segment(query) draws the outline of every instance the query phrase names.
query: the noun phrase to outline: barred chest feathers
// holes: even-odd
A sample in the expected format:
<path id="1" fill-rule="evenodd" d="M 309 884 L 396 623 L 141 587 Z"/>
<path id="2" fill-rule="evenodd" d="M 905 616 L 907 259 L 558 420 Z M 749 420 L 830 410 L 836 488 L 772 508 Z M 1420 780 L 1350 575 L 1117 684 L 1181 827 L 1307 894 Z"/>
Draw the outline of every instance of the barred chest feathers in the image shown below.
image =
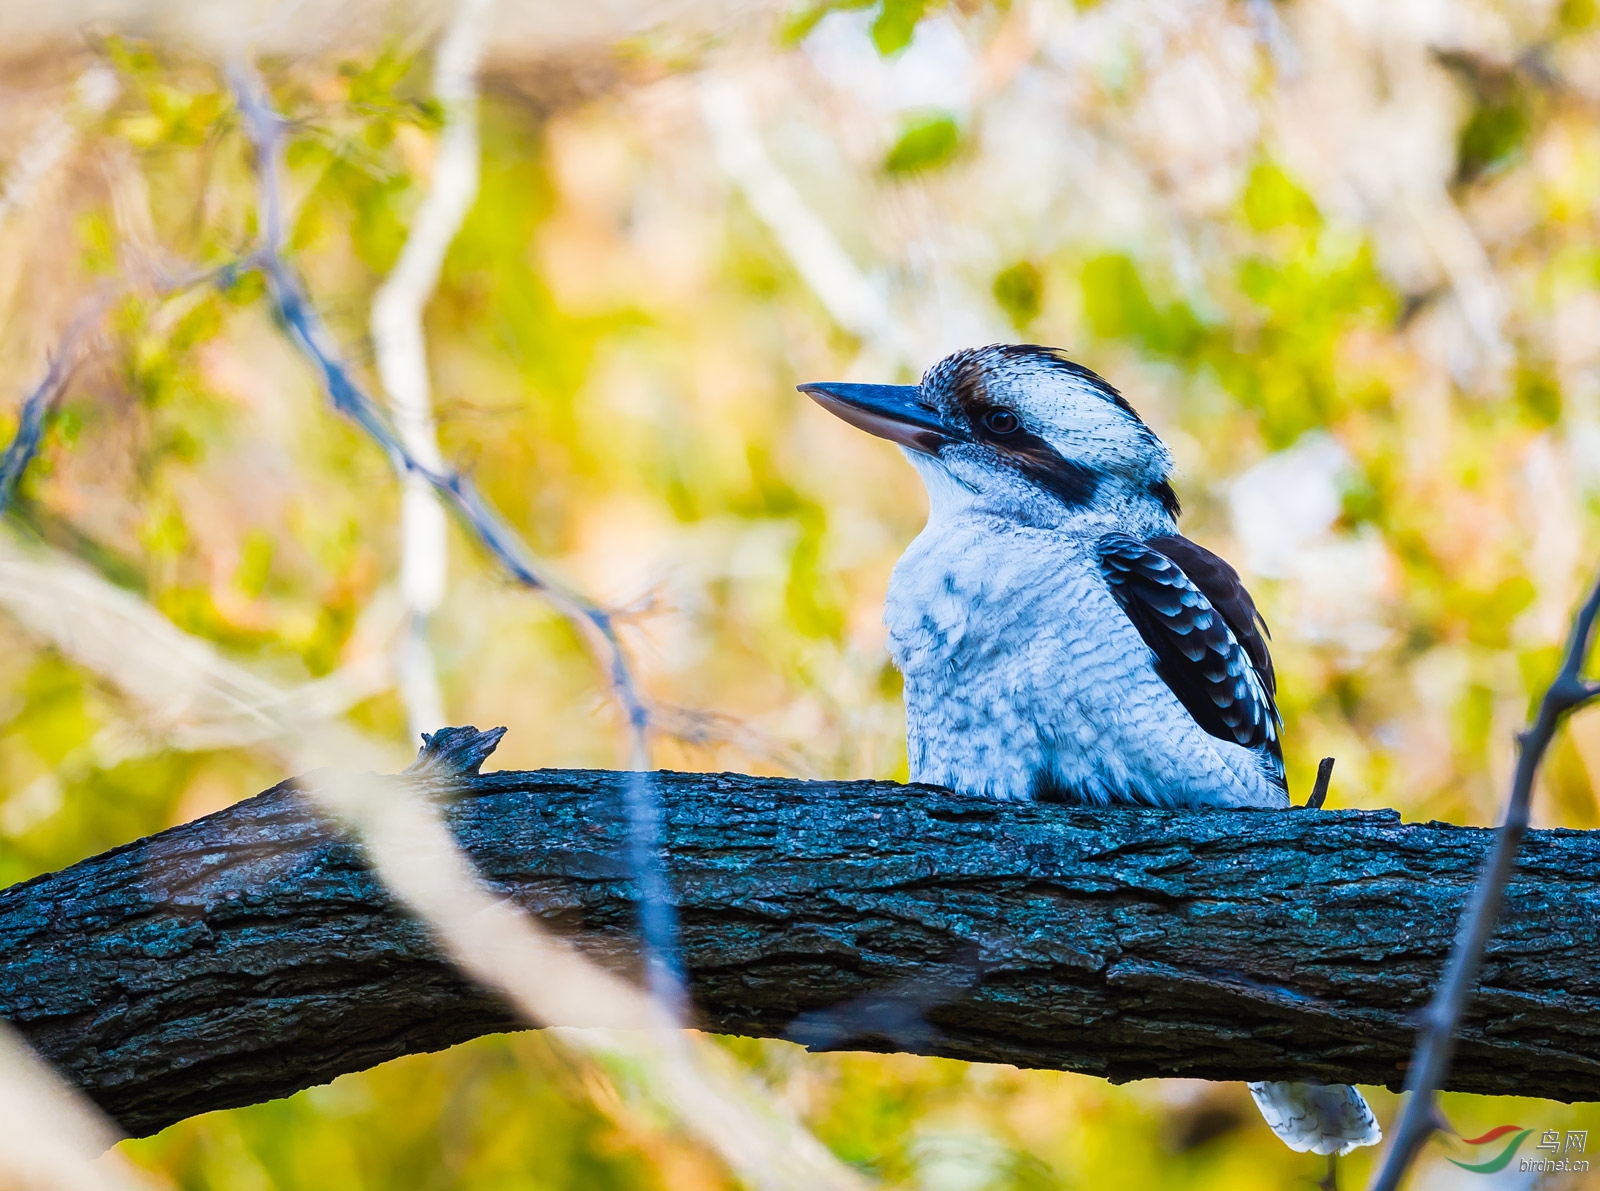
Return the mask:
<path id="1" fill-rule="evenodd" d="M 1091 536 L 1001 522 L 972 509 L 947 513 L 936 504 L 928 525 L 895 567 L 884 608 L 891 655 L 904 677 L 911 779 L 996 798 L 1182 806 L 1284 806 L 1288 799 L 1258 753 L 1202 730 L 1157 672 L 1155 657 L 1111 593 Z"/>

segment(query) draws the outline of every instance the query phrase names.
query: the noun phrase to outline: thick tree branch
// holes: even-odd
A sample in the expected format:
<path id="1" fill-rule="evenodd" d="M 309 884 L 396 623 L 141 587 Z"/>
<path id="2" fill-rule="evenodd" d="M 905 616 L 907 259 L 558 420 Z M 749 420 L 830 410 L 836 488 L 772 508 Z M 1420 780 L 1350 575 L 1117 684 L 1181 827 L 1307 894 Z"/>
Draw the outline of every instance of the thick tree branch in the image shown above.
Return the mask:
<path id="1" fill-rule="evenodd" d="M 813 783 L 732 775 L 661 774 L 665 852 L 699 1024 L 717 1031 L 1076 1070 L 1122 1080 L 1162 1075 L 1219 1079 L 1310 1078 L 1399 1086 L 1416 1018 L 1441 970 L 1493 832 L 1438 824 L 1402 825 L 1393 812 L 1178 812 L 1000 804 L 890 783 Z M 419 924 L 398 912 L 352 842 L 285 784 L 233 808 L 0 892 L 0 1013 L 133 1134 L 149 1133 L 189 1114 L 277 1097 L 402 1054 L 430 1050 L 518 1024 L 504 1005 L 463 983 Z M 1570 1100 L 1600 1098 L 1600 961 L 1591 946 L 1600 897 L 1600 834 L 1573 831 L 1529 831 L 1508 901 L 1515 908 L 1489 945 L 1480 988 L 1458 1037 L 1451 1087 Z M 611 967 L 637 973 L 637 927 L 620 772 L 542 771 L 459 778 L 421 773 L 399 778 L 430 792 L 488 883 Z"/>

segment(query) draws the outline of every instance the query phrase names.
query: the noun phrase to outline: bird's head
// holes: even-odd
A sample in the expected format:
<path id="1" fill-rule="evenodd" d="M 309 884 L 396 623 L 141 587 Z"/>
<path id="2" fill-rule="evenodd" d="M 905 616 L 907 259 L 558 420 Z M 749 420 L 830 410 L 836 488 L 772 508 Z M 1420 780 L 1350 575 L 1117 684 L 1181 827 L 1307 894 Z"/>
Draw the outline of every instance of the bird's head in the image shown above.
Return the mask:
<path id="1" fill-rule="evenodd" d="M 1053 521 L 1083 510 L 1151 522 L 1152 527 L 1170 530 L 1179 506 L 1171 485 L 1172 458 L 1167 448 L 1112 385 L 1055 349 L 1031 345 L 1000 345 L 959 351 L 934 365 L 916 386 L 821 383 L 801 385 L 799 389 L 850 424 L 901 445 L 924 478 L 935 506 L 945 500 L 980 501 L 989 509 L 1030 521 Z"/>

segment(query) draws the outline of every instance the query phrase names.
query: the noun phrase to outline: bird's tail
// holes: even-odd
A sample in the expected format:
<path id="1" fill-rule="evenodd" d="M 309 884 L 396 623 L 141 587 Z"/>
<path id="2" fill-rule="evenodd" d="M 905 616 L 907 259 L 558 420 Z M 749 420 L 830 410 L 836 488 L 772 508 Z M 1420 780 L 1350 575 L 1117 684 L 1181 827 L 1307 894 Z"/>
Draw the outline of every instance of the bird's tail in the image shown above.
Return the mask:
<path id="1" fill-rule="evenodd" d="M 1382 1132 L 1367 1102 L 1355 1088 L 1345 1085 L 1329 1085 L 1299 1082 L 1255 1082 L 1248 1085 L 1256 1104 L 1273 1132 L 1293 1150 L 1329 1155 L 1346 1153 L 1358 1147 L 1374 1145 L 1382 1140 Z"/>

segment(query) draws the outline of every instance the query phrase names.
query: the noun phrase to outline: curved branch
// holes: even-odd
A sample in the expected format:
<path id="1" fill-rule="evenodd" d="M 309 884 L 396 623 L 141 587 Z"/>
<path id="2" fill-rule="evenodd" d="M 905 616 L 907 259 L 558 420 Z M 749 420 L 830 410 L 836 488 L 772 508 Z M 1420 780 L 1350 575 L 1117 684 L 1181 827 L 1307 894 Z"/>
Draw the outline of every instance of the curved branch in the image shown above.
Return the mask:
<path id="1" fill-rule="evenodd" d="M 1493 832 L 1438 824 L 1402 825 L 1393 812 L 1086 810 L 990 803 L 923 787 L 662 773 L 664 848 L 699 1025 L 722 1032 L 1080 1071 L 1111 1078 L 1316 1079 L 1398 1086 L 1419 1010 L 1438 978 Z M 518 1026 L 508 1008 L 456 975 L 422 925 L 398 912 L 351 839 L 285 784 L 232 808 L 0 892 L 0 1013 L 132 1134 L 149 1133 L 189 1114 L 270 1099 L 395 1057 Z M 1481 986 L 1459 1036 L 1450 1087 L 1569 1100 L 1600 1098 L 1600 1060 L 1594 1059 L 1600 964 L 1591 946 L 1600 896 L 1600 834 L 1573 831 L 1529 831 L 1508 901 L 1515 908 L 1489 946 Z M 434 798 L 488 885 L 613 969 L 637 975 L 636 891 L 625 853 L 624 773 L 538 770 L 469 777 L 402 775 Z"/>

